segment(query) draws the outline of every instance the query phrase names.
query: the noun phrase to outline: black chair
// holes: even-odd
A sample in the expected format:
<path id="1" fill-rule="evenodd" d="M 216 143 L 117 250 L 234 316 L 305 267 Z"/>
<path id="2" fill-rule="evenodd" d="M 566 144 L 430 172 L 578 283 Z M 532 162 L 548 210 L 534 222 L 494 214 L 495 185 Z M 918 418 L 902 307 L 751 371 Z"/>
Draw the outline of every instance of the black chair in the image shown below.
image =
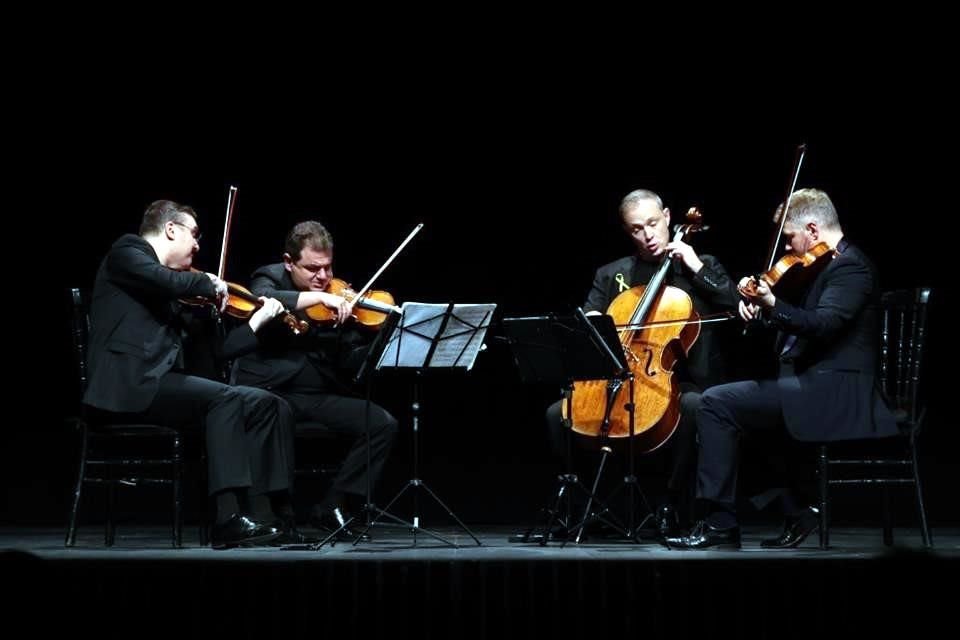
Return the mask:
<path id="1" fill-rule="evenodd" d="M 894 438 L 846 443 L 820 445 L 818 458 L 820 523 L 820 549 L 827 549 L 829 545 L 829 506 L 828 491 L 831 486 L 850 485 L 874 485 L 882 488 L 883 520 L 883 539 L 886 546 L 893 545 L 892 519 L 889 489 L 891 485 L 914 485 L 923 542 L 927 548 L 933 545 L 924 504 L 917 450 L 918 439 L 924 423 L 926 408 L 920 393 L 921 365 L 925 344 L 930 288 L 918 288 L 885 292 L 882 297 L 883 320 L 880 383 L 901 430 L 901 435 Z M 851 449 L 855 455 L 838 457 L 830 454 Z M 830 471 L 835 469 L 842 477 L 833 477 Z"/>
<path id="2" fill-rule="evenodd" d="M 314 421 L 299 421 L 295 427 L 295 479 L 296 483 L 295 494 L 304 500 L 298 501 L 303 506 L 317 502 L 317 497 L 322 495 L 322 487 L 327 487 L 340 470 L 349 445 L 349 440 L 336 433 L 330 431 L 324 424 Z"/>
<path id="3" fill-rule="evenodd" d="M 172 428 L 153 424 L 116 423 L 78 403 L 80 408 L 78 415 L 69 419 L 80 432 L 81 442 L 77 477 L 70 514 L 65 546 L 75 546 L 78 519 L 83 489 L 88 484 L 103 485 L 107 491 L 104 545 L 113 546 L 115 539 L 114 511 L 116 500 L 117 488 L 122 486 L 135 487 L 153 485 L 170 485 L 172 489 L 173 520 L 172 525 L 172 545 L 180 548 L 182 543 L 182 490 L 183 444 L 180 432 Z M 87 295 L 74 287 L 71 291 L 73 316 L 73 345 L 77 368 L 81 398 L 87 386 L 87 345 L 90 326 Z"/>
<path id="4" fill-rule="evenodd" d="M 339 451 L 345 448 L 342 437 L 328 430 L 326 426 L 319 422 L 309 421 L 296 422 L 295 432 L 296 448 L 295 459 L 296 457 L 295 475 L 299 478 L 325 478 L 332 477 L 338 473 L 341 467 L 342 454 L 335 463 L 330 460 L 329 450 L 331 446 Z"/>

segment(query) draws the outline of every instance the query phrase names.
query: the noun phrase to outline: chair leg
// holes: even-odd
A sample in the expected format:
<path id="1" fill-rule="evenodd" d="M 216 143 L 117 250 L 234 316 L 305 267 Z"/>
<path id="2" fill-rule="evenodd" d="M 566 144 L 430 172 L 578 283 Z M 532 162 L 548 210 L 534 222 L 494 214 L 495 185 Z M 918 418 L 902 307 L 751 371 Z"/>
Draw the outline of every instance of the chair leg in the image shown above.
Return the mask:
<path id="1" fill-rule="evenodd" d="M 208 472 L 205 448 L 201 453 L 199 462 L 200 490 L 204 498 L 202 503 L 204 508 L 201 511 L 201 520 L 199 529 L 200 547 L 208 546 L 210 542 L 210 525 L 213 521 L 212 515 L 215 511 L 211 498 L 207 493 L 208 489 Z"/>
<path id="2" fill-rule="evenodd" d="M 829 485 L 828 472 L 828 468 L 827 445 L 821 445 L 819 449 L 818 462 L 819 488 L 819 535 L 820 549 L 825 550 L 829 548 L 829 527 L 828 504 L 828 489 Z"/>
<path id="3" fill-rule="evenodd" d="M 82 433 L 81 438 L 81 448 L 78 472 L 69 519 L 68 529 L 65 541 L 65 547 L 73 547 L 75 543 L 79 507 L 81 499 L 86 466 L 88 443 L 87 429 L 85 425 L 81 428 Z"/>
<path id="4" fill-rule="evenodd" d="M 172 533 L 173 547 L 178 548 L 182 547 L 182 441 L 179 435 L 174 436 L 173 445 L 173 465 L 172 474 L 173 496 L 173 529 Z"/>
<path id="5" fill-rule="evenodd" d="M 929 527 L 923 499 L 923 494 L 920 476 L 917 451 L 914 443 L 911 437 L 911 452 L 913 476 L 921 525 L 921 532 L 924 546 L 928 548 L 933 548 L 932 534 Z"/>
<path id="6" fill-rule="evenodd" d="M 883 542 L 885 546 L 893 546 L 892 510 L 889 486 L 885 484 L 881 486 L 881 491 L 883 526 Z"/>
<path id="7" fill-rule="evenodd" d="M 117 484 L 113 477 L 113 470 L 106 464 L 107 468 L 106 477 L 107 475 L 106 486 L 107 493 L 106 504 L 105 539 L 104 544 L 108 547 L 113 546 L 115 539 L 114 507 L 116 502 Z"/>

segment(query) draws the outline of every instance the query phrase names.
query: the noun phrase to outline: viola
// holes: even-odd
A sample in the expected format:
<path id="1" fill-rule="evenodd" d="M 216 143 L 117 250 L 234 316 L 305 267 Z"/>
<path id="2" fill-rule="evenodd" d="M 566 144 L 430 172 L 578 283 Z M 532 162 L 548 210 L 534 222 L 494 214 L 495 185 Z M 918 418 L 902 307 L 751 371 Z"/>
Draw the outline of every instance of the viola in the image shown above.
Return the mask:
<path id="1" fill-rule="evenodd" d="M 784 255 L 767 271 L 747 281 L 745 286 L 738 286 L 738 291 L 747 298 L 754 298 L 758 296 L 757 286 L 760 280 L 764 281 L 770 289 L 778 292 L 799 290 L 812 280 L 835 257 L 836 252 L 829 247 L 826 242 L 819 242 L 801 256 L 790 254 Z"/>
<path id="2" fill-rule="evenodd" d="M 780 243 L 788 212 L 791 198 L 795 189 L 801 166 L 805 155 L 806 145 L 802 144 L 797 147 L 794 165 L 786 190 L 786 194 L 782 205 L 778 206 L 773 216 L 775 228 L 769 249 L 767 260 L 767 270 L 760 274 L 754 276 L 743 286 L 738 286 L 738 290 L 745 298 L 752 299 L 757 297 L 759 280 L 763 280 L 771 289 L 782 295 L 786 293 L 798 291 L 811 281 L 836 254 L 825 242 L 816 243 L 802 257 L 791 253 L 785 255 L 775 262 L 774 257 Z"/>

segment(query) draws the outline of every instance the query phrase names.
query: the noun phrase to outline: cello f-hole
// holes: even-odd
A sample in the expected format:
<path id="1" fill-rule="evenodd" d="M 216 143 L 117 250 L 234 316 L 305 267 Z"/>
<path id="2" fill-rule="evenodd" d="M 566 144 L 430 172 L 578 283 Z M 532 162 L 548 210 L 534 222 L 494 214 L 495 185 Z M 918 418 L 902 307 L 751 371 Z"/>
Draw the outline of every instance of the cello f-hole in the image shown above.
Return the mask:
<path id="1" fill-rule="evenodd" d="M 652 377 L 656 376 L 656 371 L 652 370 L 651 367 L 653 360 L 654 354 L 653 350 L 649 348 L 645 348 L 644 350 L 647 356 L 647 361 L 645 365 L 645 372 L 648 377 Z"/>

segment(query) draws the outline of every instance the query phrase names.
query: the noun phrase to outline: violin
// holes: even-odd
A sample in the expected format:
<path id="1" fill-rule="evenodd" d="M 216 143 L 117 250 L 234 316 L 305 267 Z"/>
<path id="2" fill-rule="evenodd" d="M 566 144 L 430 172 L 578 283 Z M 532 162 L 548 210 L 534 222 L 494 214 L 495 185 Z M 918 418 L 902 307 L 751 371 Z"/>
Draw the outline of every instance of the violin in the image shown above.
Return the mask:
<path id="1" fill-rule="evenodd" d="M 326 292 L 343 297 L 354 305 L 352 317 L 360 326 L 373 330 L 378 330 L 382 327 L 390 312 L 401 310 L 395 305 L 394 297 L 388 292 L 380 290 L 370 290 L 358 297 L 350 284 L 340 278 L 332 278 L 325 289 Z M 321 325 L 335 325 L 337 318 L 337 312 L 322 304 L 318 304 L 303 309 L 307 317 Z"/>
<path id="2" fill-rule="evenodd" d="M 240 319 L 248 319 L 259 309 L 263 306 L 263 301 L 246 288 L 234 283 L 227 282 L 228 292 L 228 298 L 225 313 Z M 296 336 L 304 332 L 310 327 L 307 322 L 299 319 L 288 310 L 284 308 L 278 317 L 285 323 Z"/>
<path id="3" fill-rule="evenodd" d="M 263 306 L 263 302 L 250 291 L 241 285 L 225 281 L 228 289 L 228 298 L 223 313 L 239 319 L 248 320 L 257 310 Z M 285 308 L 278 317 L 297 335 L 306 331 L 309 327 L 308 323 L 299 319 Z M 199 297 L 195 298 L 180 299 L 180 303 L 192 306 L 212 305 L 216 308 L 216 301 L 206 298 Z M 190 271 L 196 273 L 205 273 L 201 270 L 191 267 Z"/>
<path id="4" fill-rule="evenodd" d="M 261 300 L 249 290 L 237 284 L 226 281 L 224 275 L 227 256 L 228 241 L 233 217 L 238 189 L 234 186 L 230 186 L 228 191 L 223 239 L 221 247 L 220 261 L 217 276 L 228 285 L 228 297 L 224 313 L 240 319 L 249 319 L 263 304 Z M 288 310 L 284 308 L 279 316 L 294 334 L 298 335 L 308 329 L 309 325 L 304 321 L 298 319 Z M 214 301 L 204 298 L 180 299 L 181 303 L 189 305 L 214 305 Z M 204 273 L 200 270 L 192 267 L 189 271 L 197 273 Z"/>
<path id="5" fill-rule="evenodd" d="M 379 330 L 383 325 L 388 315 L 392 312 L 400 313 L 401 309 L 395 305 L 393 296 L 385 291 L 370 290 L 372 284 L 423 227 L 423 223 L 419 223 L 370 279 L 359 293 L 355 292 L 349 283 L 337 278 L 332 278 L 325 289 L 326 292 L 343 297 L 354 304 L 354 312 L 352 316 L 360 325 L 370 329 Z M 336 323 L 337 316 L 336 312 L 321 304 L 303 309 L 307 316 L 316 322 L 332 325 Z"/>

